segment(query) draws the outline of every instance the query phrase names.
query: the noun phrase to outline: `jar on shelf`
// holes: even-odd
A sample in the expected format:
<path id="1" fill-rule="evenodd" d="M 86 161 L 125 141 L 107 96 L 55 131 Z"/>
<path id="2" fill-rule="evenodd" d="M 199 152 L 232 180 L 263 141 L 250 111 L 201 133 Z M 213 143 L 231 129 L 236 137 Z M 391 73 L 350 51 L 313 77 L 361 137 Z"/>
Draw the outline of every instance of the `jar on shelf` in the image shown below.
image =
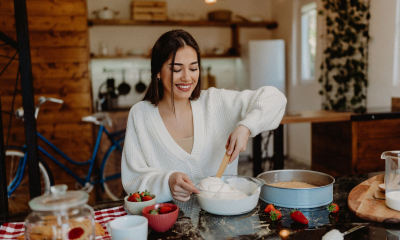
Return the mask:
<path id="1" fill-rule="evenodd" d="M 89 196 L 86 192 L 80 191 L 67 191 L 67 185 L 57 185 L 50 187 L 51 194 L 43 195 L 30 200 L 29 205 L 33 211 L 28 216 L 25 221 L 25 239 L 29 240 L 42 239 L 86 239 L 90 240 L 95 239 L 95 227 L 94 212 L 92 208 L 86 204 L 88 200 Z"/>

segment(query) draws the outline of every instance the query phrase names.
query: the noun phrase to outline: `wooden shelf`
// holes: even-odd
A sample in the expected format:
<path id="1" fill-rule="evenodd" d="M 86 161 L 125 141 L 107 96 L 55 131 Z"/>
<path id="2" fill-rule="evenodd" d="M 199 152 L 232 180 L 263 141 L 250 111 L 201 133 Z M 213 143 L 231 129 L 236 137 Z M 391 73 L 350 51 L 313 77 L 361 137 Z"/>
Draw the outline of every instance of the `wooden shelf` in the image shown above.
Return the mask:
<path id="1" fill-rule="evenodd" d="M 208 21 L 204 20 L 200 21 L 177 21 L 173 20 L 159 21 L 138 21 L 127 19 L 106 20 L 96 19 L 88 19 L 88 26 L 120 25 L 137 26 L 179 26 L 210 27 L 229 27 L 236 26 L 240 27 L 259 28 L 275 29 L 278 25 L 277 22 L 273 21 L 249 22 L 239 21 L 220 22 L 216 21 Z"/>
<path id="2" fill-rule="evenodd" d="M 88 26 L 179 26 L 202 27 L 229 27 L 231 30 L 231 46 L 228 51 L 230 55 L 207 55 L 202 58 L 235 58 L 240 57 L 241 51 L 241 47 L 239 41 L 240 37 L 239 34 L 240 34 L 239 30 L 241 27 L 252 28 L 265 28 L 270 30 L 277 28 L 278 24 L 274 21 L 262 21 L 258 22 L 242 21 L 230 21 L 226 22 L 210 21 L 203 20 L 199 21 L 177 21 L 173 20 L 159 21 L 138 21 L 127 19 L 104 20 L 98 19 L 88 19 Z M 104 59 L 128 58 L 133 58 L 136 56 L 129 56 L 125 57 L 124 56 L 120 57 L 101 57 Z M 98 58 L 99 57 L 95 57 L 91 59 Z"/>

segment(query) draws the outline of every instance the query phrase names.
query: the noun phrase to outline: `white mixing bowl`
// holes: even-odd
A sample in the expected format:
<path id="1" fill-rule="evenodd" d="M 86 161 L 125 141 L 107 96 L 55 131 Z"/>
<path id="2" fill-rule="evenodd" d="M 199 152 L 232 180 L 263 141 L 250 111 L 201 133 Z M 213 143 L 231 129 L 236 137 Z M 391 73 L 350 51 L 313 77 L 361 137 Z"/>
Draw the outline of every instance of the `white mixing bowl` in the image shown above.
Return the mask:
<path id="1" fill-rule="evenodd" d="M 246 213 L 252 211 L 256 206 L 258 202 L 261 187 L 265 184 L 264 180 L 252 177 L 236 175 L 225 175 L 220 179 L 224 182 L 235 188 L 249 196 L 242 199 L 236 199 L 237 192 L 227 193 L 215 193 L 201 190 L 197 197 L 200 207 L 204 210 L 210 213 L 218 215 L 237 215 Z M 198 182 L 196 186 L 199 184 Z"/>

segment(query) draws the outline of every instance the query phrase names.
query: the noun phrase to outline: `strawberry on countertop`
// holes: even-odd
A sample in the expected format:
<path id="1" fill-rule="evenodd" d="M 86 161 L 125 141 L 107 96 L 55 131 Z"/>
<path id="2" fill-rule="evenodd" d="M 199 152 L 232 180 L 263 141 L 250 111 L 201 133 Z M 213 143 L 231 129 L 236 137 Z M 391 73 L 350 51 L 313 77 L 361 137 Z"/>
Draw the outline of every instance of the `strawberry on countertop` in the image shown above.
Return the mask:
<path id="1" fill-rule="evenodd" d="M 329 212 L 333 213 L 337 213 L 339 210 L 339 208 L 337 204 L 333 203 L 329 204 L 327 208 Z"/>
<path id="2" fill-rule="evenodd" d="M 271 204 L 267 205 L 267 206 L 264 210 L 265 213 L 269 213 L 273 210 L 275 210 L 275 208 L 273 204 Z"/>
<path id="3" fill-rule="evenodd" d="M 303 224 L 308 224 L 309 222 L 309 221 L 304 215 L 301 211 L 295 210 L 293 210 L 290 215 L 291 219 L 296 222 Z"/>
<path id="4" fill-rule="evenodd" d="M 281 219 L 281 212 L 279 210 L 275 209 L 271 211 L 270 214 L 270 218 L 273 222 L 274 221 Z"/>

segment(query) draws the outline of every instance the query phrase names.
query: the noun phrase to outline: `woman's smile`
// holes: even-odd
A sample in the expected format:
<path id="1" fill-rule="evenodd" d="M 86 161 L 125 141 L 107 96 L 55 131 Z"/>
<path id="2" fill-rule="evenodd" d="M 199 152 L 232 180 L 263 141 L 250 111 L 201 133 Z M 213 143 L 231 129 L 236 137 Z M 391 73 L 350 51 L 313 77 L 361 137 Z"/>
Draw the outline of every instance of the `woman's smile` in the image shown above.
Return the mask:
<path id="1" fill-rule="evenodd" d="M 176 85 L 178 89 L 178 90 L 183 91 L 185 91 L 186 92 L 191 90 L 191 85 L 193 84 L 189 83 L 191 84 L 176 84 Z"/>

